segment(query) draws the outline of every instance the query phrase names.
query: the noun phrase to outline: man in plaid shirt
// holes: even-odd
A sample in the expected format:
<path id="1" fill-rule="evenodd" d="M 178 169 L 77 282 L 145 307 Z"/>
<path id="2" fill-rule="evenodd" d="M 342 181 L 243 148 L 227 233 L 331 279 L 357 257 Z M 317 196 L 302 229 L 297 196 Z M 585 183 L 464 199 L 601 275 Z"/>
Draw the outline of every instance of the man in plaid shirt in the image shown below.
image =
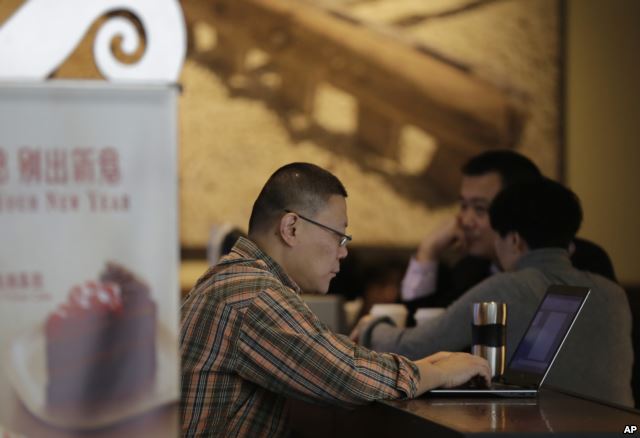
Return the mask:
<path id="1" fill-rule="evenodd" d="M 484 359 L 464 353 L 439 353 L 413 362 L 400 355 L 376 353 L 357 345 L 344 336 L 332 333 L 309 309 L 299 296 L 300 291 L 326 293 L 331 279 L 338 273 L 341 259 L 347 256 L 346 244 L 352 239 L 345 232 L 347 225 L 346 202 L 347 193 L 340 181 L 327 171 L 309 163 L 293 163 L 280 168 L 268 180 L 254 204 L 249 225 L 249 239 L 240 238 L 230 253 L 200 278 L 182 306 L 181 330 L 182 380 L 181 417 L 183 436 L 258 437 L 285 437 L 288 431 L 284 404 L 287 397 L 348 407 L 380 399 L 412 398 L 438 386 L 456 386 L 477 375 L 489 380 L 489 367 Z"/>

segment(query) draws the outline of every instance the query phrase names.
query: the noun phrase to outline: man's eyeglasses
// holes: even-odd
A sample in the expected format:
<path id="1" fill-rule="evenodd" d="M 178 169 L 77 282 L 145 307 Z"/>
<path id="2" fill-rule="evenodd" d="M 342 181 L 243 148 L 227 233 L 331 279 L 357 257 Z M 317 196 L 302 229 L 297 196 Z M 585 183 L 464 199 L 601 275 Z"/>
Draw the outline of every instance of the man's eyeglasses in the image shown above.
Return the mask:
<path id="1" fill-rule="evenodd" d="M 294 214 L 304 220 L 334 233 L 340 236 L 339 245 L 340 247 L 344 247 L 349 242 L 352 240 L 352 236 L 342 233 L 330 227 L 315 221 L 304 216 L 296 212 L 286 209 L 284 209 L 285 212 Z"/>

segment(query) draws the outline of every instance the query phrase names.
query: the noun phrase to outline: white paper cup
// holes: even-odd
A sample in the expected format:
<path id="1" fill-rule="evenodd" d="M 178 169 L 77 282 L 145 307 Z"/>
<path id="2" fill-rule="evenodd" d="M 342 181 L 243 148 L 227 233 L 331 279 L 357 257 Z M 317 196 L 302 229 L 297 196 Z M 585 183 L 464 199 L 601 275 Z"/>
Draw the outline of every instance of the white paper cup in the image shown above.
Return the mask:
<path id="1" fill-rule="evenodd" d="M 369 312 L 373 316 L 388 316 L 393 320 L 397 327 L 403 328 L 406 324 L 406 320 L 408 313 L 407 308 L 402 304 L 374 304 Z"/>
<path id="2" fill-rule="evenodd" d="M 443 307 L 433 307 L 431 308 L 421 308 L 417 309 L 414 315 L 414 320 L 415 318 L 416 325 L 420 325 L 429 320 L 437 317 L 443 314 L 447 310 Z"/>

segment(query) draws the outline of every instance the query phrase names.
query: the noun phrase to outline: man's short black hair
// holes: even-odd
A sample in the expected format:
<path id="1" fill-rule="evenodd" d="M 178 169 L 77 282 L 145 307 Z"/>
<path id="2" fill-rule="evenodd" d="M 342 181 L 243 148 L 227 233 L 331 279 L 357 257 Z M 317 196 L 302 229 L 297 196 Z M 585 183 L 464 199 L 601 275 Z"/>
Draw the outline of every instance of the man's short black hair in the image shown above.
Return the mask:
<path id="1" fill-rule="evenodd" d="M 491 204 L 489 211 L 492 228 L 504 238 L 509 232 L 518 232 L 531 249 L 551 247 L 567 248 L 580 227 L 582 219 L 582 211 L 578 197 L 569 189 L 558 183 L 546 178 L 542 178 L 537 181 L 513 185 L 503 190 L 496 196 Z"/>
<path id="2" fill-rule="evenodd" d="M 314 216 L 321 208 L 325 206 L 331 195 L 347 196 L 346 190 L 338 178 L 326 170 L 313 164 L 297 162 L 286 165 L 275 171 L 265 184 L 254 204 L 249 223 L 249 234 L 256 231 L 263 231 L 281 217 L 285 208 L 304 215 Z"/>
<path id="3" fill-rule="evenodd" d="M 503 189 L 511 185 L 535 180 L 543 176 L 537 166 L 528 158 L 523 155 L 512 150 L 501 149 L 487 151 L 475 156 L 465 163 L 461 170 L 464 176 L 481 176 L 491 172 L 495 172 L 500 175 Z"/>

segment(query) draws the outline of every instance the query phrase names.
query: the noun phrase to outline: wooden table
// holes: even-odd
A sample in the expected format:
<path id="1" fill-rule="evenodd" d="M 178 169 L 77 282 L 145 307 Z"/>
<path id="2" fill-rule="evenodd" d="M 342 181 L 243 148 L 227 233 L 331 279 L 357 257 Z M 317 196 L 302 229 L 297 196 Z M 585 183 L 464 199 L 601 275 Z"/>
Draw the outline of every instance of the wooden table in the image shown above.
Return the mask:
<path id="1" fill-rule="evenodd" d="M 568 437 L 595 437 L 622 436 L 626 426 L 637 426 L 640 430 L 640 411 L 612 406 L 544 388 L 538 398 L 524 399 L 490 398 L 435 398 L 424 396 L 415 400 L 378 402 L 350 411 L 336 408 L 316 407 L 292 403 L 292 423 L 295 438 L 310 438 L 331 436 L 340 437 L 399 437 L 403 438 L 420 437 L 512 437 L 554 435 Z"/>

